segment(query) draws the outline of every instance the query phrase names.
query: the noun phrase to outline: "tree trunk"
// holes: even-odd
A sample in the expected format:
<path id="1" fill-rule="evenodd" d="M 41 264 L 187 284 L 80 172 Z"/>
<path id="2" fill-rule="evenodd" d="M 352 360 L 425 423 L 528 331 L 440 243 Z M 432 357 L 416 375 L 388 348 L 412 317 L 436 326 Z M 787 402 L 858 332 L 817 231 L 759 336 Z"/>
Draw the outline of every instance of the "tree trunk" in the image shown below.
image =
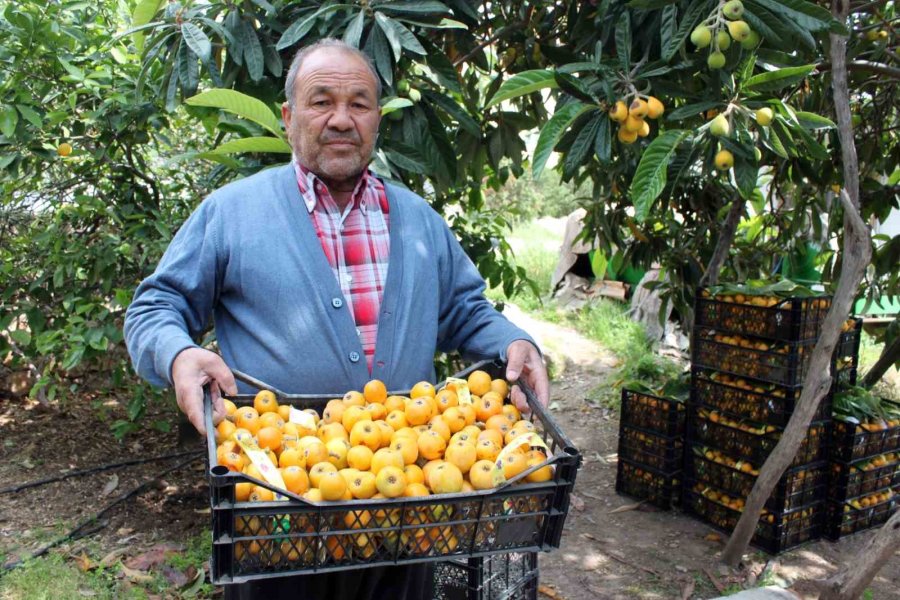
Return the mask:
<path id="1" fill-rule="evenodd" d="M 843 163 L 844 187 L 839 196 L 844 209 L 844 235 L 842 251 L 842 268 L 833 299 L 811 358 L 806 381 L 797 406 L 779 442 L 763 466 L 747 501 L 742 515 L 723 552 L 723 561 L 731 567 L 738 564 L 754 533 L 765 501 L 769 498 L 777 482 L 795 457 L 819 404 L 831 385 L 831 358 L 840 335 L 842 325 L 848 317 L 860 283 L 871 258 L 871 236 L 859 213 L 858 163 L 851 125 L 846 63 L 846 38 L 831 33 L 832 88 Z M 832 9 L 836 19 L 846 22 L 848 4 L 846 0 L 835 0 Z"/>
<path id="2" fill-rule="evenodd" d="M 861 385 L 866 388 L 871 388 L 882 378 L 889 368 L 900 360 L 900 335 L 897 335 L 891 343 L 886 346 L 876 363 L 867 373 Z"/>
<path id="3" fill-rule="evenodd" d="M 820 584 L 821 595 L 819 600 L 855 600 L 860 597 L 868 585 L 883 566 L 893 555 L 900 545 L 900 511 L 897 511 L 888 521 L 869 541 L 857 554 L 854 559 L 845 565 L 834 575 Z"/>
<path id="4" fill-rule="evenodd" d="M 732 201 L 730 209 L 721 231 L 712 257 L 700 281 L 700 287 L 717 285 L 721 269 L 727 257 L 733 242 L 739 222 L 745 207 L 745 202 L 737 193 Z"/>

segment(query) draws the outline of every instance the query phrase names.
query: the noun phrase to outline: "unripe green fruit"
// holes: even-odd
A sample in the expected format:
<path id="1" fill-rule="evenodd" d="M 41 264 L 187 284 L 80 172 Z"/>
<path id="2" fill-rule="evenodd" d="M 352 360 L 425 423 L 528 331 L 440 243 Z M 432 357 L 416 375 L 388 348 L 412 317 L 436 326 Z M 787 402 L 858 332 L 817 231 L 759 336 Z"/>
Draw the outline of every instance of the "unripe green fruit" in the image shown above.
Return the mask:
<path id="1" fill-rule="evenodd" d="M 761 40 L 759 34 L 751 29 L 748 36 L 744 40 L 740 42 L 741 47 L 745 49 L 750 50 L 756 48 L 759 44 Z"/>
<path id="2" fill-rule="evenodd" d="M 410 85 L 408 81 L 402 78 L 397 84 L 397 92 L 400 94 L 405 94 L 410 90 Z"/>
<path id="3" fill-rule="evenodd" d="M 726 58 L 724 54 L 718 51 L 715 51 L 709 55 L 707 62 L 709 69 L 720 69 L 724 66 L 726 62 Z"/>
<path id="4" fill-rule="evenodd" d="M 876 41 L 878 38 L 878 31 L 876 30 L 868 30 L 870 31 L 866 32 L 865 37 L 867 41 Z"/>
<path id="5" fill-rule="evenodd" d="M 734 163 L 734 158 L 732 153 L 727 150 L 721 150 L 716 155 L 714 160 L 716 168 L 721 171 L 726 171 L 732 167 Z"/>
<path id="6" fill-rule="evenodd" d="M 744 12 L 744 6 L 740 0 L 731 0 L 723 6 L 722 11 L 725 17 L 731 20 L 736 20 L 741 18 Z"/>
<path id="7" fill-rule="evenodd" d="M 730 125 L 725 115 L 717 115 L 712 121 L 710 125 L 710 134 L 721 137 L 726 137 L 730 135 Z"/>
<path id="8" fill-rule="evenodd" d="M 770 125 L 774 117 L 774 114 L 771 108 L 765 107 L 758 109 L 755 113 L 756 119 L 758 124 L 764 127 Z"/>
<path id="9" fill-rule="evenodd" d="M 731 38 L 729 34 L 724 30 L 720 30 L 716 36 L 716 46 L 718 49 L 723 51 L 728 49 L 731 44 Z"/>
<path id="10" fill-rule="evenodd" d="M 414 88 L 410 88 L 408 92 L 408 98 L 414 102 L 419 102 L 421 98 L 421 94 L 418 90 Z"/>
<path id="11" fill-rule="evenodd" d="M 754 147 L 754 154 L 757 161 L 758 162 L 762 160 L 762 154 L 761 150 L 757 147 Z"/>
<path id="12" fill-rule="evenodd" d="M 738 20 L 728 22 L 727 25 L 730 36 L 737 42 L 742 42 L 749 37 L 751 30 L 749 26 L 745 21 Z"/>
<path id="13" fill-rule="evenodd" d="M 711 43 L 712 37 L 712 33 L 708 26 L 702 25 L 698 25 L 692 32 L 690 38 L 692 43 L 698 48 L 705 48 Z"/>

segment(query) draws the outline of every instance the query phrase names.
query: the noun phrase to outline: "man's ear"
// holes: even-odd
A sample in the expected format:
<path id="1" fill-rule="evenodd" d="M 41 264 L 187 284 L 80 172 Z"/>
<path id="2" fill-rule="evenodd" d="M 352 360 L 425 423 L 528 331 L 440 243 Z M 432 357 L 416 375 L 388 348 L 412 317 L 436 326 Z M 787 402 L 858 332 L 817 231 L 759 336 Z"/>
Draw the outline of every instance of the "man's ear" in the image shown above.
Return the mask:
<path id="1" fill-rule="evenodd" d="M 291 108 L 287 102 L 283 102 L 281 107 L 282 117 L 284 125 L 285 130 L 289 130 L 292 115 Z"/>

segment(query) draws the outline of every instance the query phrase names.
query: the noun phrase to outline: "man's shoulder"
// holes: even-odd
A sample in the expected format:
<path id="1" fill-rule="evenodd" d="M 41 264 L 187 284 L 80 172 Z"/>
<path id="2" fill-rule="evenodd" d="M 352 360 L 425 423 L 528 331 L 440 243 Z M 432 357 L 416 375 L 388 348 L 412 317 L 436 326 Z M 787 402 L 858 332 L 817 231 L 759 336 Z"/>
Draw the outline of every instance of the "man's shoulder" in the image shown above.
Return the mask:
<path id="1" fill-rule="evenodd" d="M 293 171 L 292 166 L 288 164 L 262 170 L 254 174 L 228 183 L 212 192 L 205 202 L 216 204 L 224 204 L 228 205 L 248 203 L 257 204 L 264 204 L 275 199 L 285 192 L 283 182 L 285 177 L 289 177 Z"/>

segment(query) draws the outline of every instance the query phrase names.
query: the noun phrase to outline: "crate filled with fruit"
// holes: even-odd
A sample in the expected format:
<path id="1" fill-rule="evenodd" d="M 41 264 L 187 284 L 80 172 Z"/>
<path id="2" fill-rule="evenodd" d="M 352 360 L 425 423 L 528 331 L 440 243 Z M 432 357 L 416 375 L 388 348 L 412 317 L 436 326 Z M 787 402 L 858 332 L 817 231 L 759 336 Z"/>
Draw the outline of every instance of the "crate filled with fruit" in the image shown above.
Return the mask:
<path id="1" fill-rule="evenodd" d="M 816 341 L 796 342 L 783 342 L 751 337 L 746 335 L 730 334 L 712 328 L 695 328 L 692 343 L 692 366 L 730 374 L 737 377 L 746 378 L 780 386 L 795 387 L 802 385 L 806 375 Z"/>
<path id="2" fill-rule="evenodd" d="M 838 391 L 835 395 L 833 405 L 832 458 L 837 461 L 852 462 L 882 454 L 900 451 L 900 404 L 878 397 L 863 387 L 852 387 Z"/>
<path id="3" fill-rule="evenodd" d="M 272 389 L 225 399 L 227 418 L 214 428 L 207 410 L 213 530 L 212 576 L 215 583 L 234 583 L 267 575 L 331 571 L 370 565 L 396 564 L 496 552 L 543 550 L 558 546 L 581 455 L 524 385 L 530 411 L 522 414 L 510 401 L 503 365 L 485 361 L 436 387 L 423 381 L 404 393 L 391 393 L 377 379 L 337 397 L 286 394 Z"/>
<path id="4" fill-rule="evenodd" d="M 764 508 L 759 520 L 751 543 L 773 555 L 817 539 L 821 536 L 823 505 L 820 501 L 810 505 L 785 511 L 774 511 Z M 744 509 L 746 499 L 701 482 L 697 482 L 685 487 L 683 509 L 718 529 L 727 532 L 733 531 Z"/>
<path id="5" fill-rule="evenodd" d="M 680 502 L 682 486 L 682 474 L 681 469 L 674 471 L 663 471 L 644 465 L 633 462 L 619 456 L 617 464 L 617 474 L 615 488 L 617 493 L 626 495 L 636 499 L 646 501 L 660 509 L 667 510 Z"/>
<path id="6" fill-rule="evenodd" d="M 770 383 L 755 381 L 709 369 L 693 368 L 692 391 L 693 400 L 734 419 L 753 421 L 782 428 L 786 426 L 798 403 L 803 388 L 788 388 Z M 827 420 L 831 413 L 831 392 L 821 402 L 813 417 L 813 421 Z"/>
<path id="7" fill-rule="evenodd" d="M 695 305 L 696 326 L 716 329 L 726 332 L 785 342 L 815 340 L 831 303 L 831 297 L 815 294 L 807 289 L 788 282 L 781 282 L 771 285 L 727 284 L 699 289 Z"/>
<path id="8" fill-rule="evenodd" d="M 687 397 L 686 390 L 670 391 L 667 395 L 667 389 L 650 390 L 631 382 L 631 387 L 623 386 L 621 394 L 621 416 L 620 421 L 623 425 L 637 428 L 671 438 L 685 435 L 685 401 Z"/>
<path id="9" fill-rule="evenodd" d="M 831 540 L 836 540 L 854 533 L 883 525 L 894 513 L 898 507 L 898 493 L 890 488 L 839 501 L 829 500 L 826 505 L 824 532 L 825 537 Z"/>

